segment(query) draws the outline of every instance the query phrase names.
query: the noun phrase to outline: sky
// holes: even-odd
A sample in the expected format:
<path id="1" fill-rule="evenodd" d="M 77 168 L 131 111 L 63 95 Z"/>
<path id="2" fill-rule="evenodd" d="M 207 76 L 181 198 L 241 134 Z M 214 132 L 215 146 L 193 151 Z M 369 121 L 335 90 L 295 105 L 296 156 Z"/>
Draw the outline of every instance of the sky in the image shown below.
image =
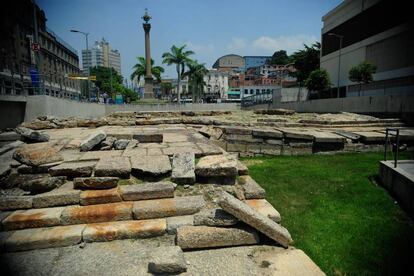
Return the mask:
<path id="1" fill-rule="evenodd" d="M 157 65 L 161 65 L 165 68 L 164 78 L 176 78 L 175 66 L 162 65 L 162 54 L 170 50 L 172 45 L 180 46 L 186 44 L 188 48 L 196 53 L 191 57 L 211 68 L 216 59 L 226 54 L 253 55 L 271 55 L 278 50 L 286 50 L 289 54 L 303 47 L 304 43 L 309 44 L 319 41 L 322 25 L 321 17 L 338 5 L 342 0 L 177 0 L 36 0 L 37 4 L 45 11 L 48 27 L 81 53 L 85 46 L 84 36 L 68 31 L 74 29 L 90 33 L 89 42 L 90 48 L 96 40 L 106 39 L 110 44 L 111 48 L 120 50 L 121 56 L 121 67 L 122 75 L 129 79 L 137 56 L 145 56 L 144 35 L 141 18 L 146 7 L 151 15 L 151 55 Z"/>

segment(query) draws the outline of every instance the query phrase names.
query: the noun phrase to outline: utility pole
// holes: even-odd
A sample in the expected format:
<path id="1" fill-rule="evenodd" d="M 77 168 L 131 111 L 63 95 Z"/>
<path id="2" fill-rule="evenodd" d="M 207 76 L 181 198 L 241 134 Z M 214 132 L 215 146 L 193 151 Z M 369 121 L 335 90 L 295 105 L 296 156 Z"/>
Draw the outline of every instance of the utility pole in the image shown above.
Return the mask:
<path id="1" fill-rule="evenodd" d="M 339 99 L 340 95 L 340 79 L 341 57 L 342 41 L 344 37 L 345 36 L 333 33 L 328 33 L 329 36 L 333 36 L 339 39 L 339 45 L 338 62 L 338 72 L 337 85 L 337 89 L 338 93 L 337 96 Z"/>
<path id="2" fill-rule="evenodd" d="M 76 30 L 70 30 L 70 32 L 79 33 L 83 34 L 85 36 L 86 48 L 86 56 L 90 56 L 91 58 L 91 55 L 89 55 L 88 41 L 88 37 L 89 33 Z M 89 78 L 90 74 L 90 68 L 89 65 L 86 71 L 87 77 L 88 77 L 87 82 L 87 89 L 88 99 L 90 102 L 90 82 Z M 83 59 L 83 66 L 85 66 L 85 62 Z"/>

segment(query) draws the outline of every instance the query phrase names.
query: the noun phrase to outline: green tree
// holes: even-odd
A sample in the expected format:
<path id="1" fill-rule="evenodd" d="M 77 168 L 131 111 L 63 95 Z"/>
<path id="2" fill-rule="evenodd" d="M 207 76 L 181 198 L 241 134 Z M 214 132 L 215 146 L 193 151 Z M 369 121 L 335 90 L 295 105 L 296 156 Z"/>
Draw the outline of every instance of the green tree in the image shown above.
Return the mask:
<path id="1" fill-rule="evenodd" d="M 181 82 L 181 78 L 185 71 L 185 69 L 186 65 L 192 61 L 189 56 L 194 54 L 194 52 L 190 50 L 185 50 L 186 45 L 180 46 L 182 47 L 176 47 L 174 44 L 171 48 L 171 52 L 165 52 L 162 56 L 163 60 L 163 64 L 164 63 L 168 65 L 176 65 L 177 77 L 178 83 L 177 92 L 177 98 L 179 104 L 180 102 Z"/>
<path id="2" fill-rule="evenodd" d="M 320 92 L 326 90 L 330 88 L 330 83 L 329 76 L 326 70 L 324 69 L 317 69 L 313 71 L 312 71 L 309 75 L 305 82 L 305 87 L 310 91 L 315 91 Z"/>
<path id="3" fill-rule="evenodd" d="M 188 68 L 188 71 L 183 74 L 183 77 L 188 76 L 189 78 L 189 82 L 191 86 L 192 90 L 192 95 L 193 103 L 198 102 L 204 90 L 204 85 L 206 84 L 204 81 L 204 76 L 209 72 L 206 68 L 204 63 L 202 64 L 198 63 L 197 60 L 193 60 L 195 61 L 190 62 L 187 64 Z"/>
<path id="4" fill-rule="evenodd" d="M 138 63 L 133 66 L 133 70 L 134 70 L 130 77 L 132 81 L 135 77 L 137 77 L 137 82 L 139 82 L 141 78 L 145 76 L 146 74 L 146 59 L 143 57 L 137 57 Z M 159 82 L 161 82 L 161 75 L 164 71 L 164 69 L 160 66 L 152 66 L 154 65 L 154 61 L 155 60 L 151 59 L 151 72 L 154 78 Z"/>
<path id="5" fill-rule="evenodd" d="M 275 51 L 272 57 L 268 62 L 269 64 L 274 65 L 284 65 L 288 63 L 289 63 L 289 58 L 286 51 L 285 50 Z"/>
<path id="6" fill-rule="evenodd" d="M 319 42 L 317 42 L 310 46 L 310 47 L 304 44 L 304 49 L 298 51 L 293 53 L 290 57 L 291 62 L 294 63 L 294 67 L 298 70 L 294 74 L 296 77 L 298 82 L 301 83 L 305 81 L 309 76 L 311 72 L 319 68 L 320 64 L 320 48 L 321 46 Z"/>
<path id="7" fill-rule="evenodd" d="M 123 79 L 121 75 L 119 75 L 113 67 L 109 68 L 101 66 L 97 66 L 90 69 L 90 75 L 92 75 L 96 76 L 96 81 L 94 81 L 96 86 L 100 89 L 101 92 L 108 92 L 111 96 L 114 89 L 113 89 L 116 84 L 122 84 Z M 112 90 L 111 92 L 111 88 L 112 86 Z"/>
<path id="8" fill-rule="evenodd" d="M 364 61 L 357 65 L 352 67 L 349 71 L 349 78 L 352 82 L 356 82 L 359 83 L 359 90 L 358 94 L 360 97 L 362 86 L 362 84 L 366 84 L 373 81 L 373 74 L 376 72 L 377 66 L 368 62 Z"/>

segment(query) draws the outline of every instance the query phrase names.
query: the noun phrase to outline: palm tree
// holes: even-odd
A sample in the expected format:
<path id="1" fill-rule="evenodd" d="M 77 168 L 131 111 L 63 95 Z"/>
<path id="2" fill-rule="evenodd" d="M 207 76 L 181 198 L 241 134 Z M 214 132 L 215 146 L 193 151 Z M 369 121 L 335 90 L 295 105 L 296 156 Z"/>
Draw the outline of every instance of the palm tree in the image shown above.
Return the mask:
<path id="1" fill-rule="evenodd" d="M 197 102 L 203 90 L 205 84 L 204 77 L 208 72 L 206 68 L 204 63 L 202 64 L 198 63 L 196 59 L 195 61 L 189 62 L 187 65 L 189 69 L 188 71 L 183 74 L 183 76 L 188 76 L 192 87 L 193 101 L 193 103 Z"/>
<path id="2" fill-rule="evenodd" d="M 162 55 L 163 59 L 163 63 L 170 65 L 175 64 L 178 78 L 177 99 L 178 103 L 180 103 L 181 78 L 184 73 L 186 65 L 191 62 L 190 55 L 194 54 L 194 52 L 190 50 L 185 50 L 186 45 L 180 46 L 182 47 L 176 47 L 174 44 L 171 48 L 171 52 L 167 52 Z"/>
<path id="3" fill-rule="evenodd" d="M 137 57 L 138 62 L 133 68 L 134 70 L 130 77 L 132 81 L 136 76 L 137 78 L 137 82 L 139 82 L 141 78 L 142 77 L 146 75 L 146 59 L 143 57 Z M 155 60 L 151 59 L 151 72 L 154 78 L 159 82 L 161 82 L 161 75 L 164 71 L 164 69 L 160 66 L 153 66 Z"/>

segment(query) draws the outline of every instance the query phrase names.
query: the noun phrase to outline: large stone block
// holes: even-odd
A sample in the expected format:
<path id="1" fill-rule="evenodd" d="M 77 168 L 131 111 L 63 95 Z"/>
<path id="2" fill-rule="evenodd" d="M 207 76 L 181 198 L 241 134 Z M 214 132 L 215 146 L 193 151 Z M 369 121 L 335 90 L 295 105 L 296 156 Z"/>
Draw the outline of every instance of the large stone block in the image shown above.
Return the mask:
<path id="1" fill-rule="evenodd" d="M 244 191 L 245 198 L 248 199 L 262 199 L 266 197 L 266 193 L 264 189 L 252 178 L 249 175 L 239 176 L 238 182 L 242 187 Z"/>
<path id="2" fill-rule="evenodd" d="M 195 154 L 190 152 L 186 152 L 188 153 L 181 153 L 175 154 L 173 155 L 172 166 L 172 171 L 171 180 L 177 183 L 182 184 L 193 184 L 195 181 Z"/>
<path id="3" fill-rule="evenodd" d="M 0 199 L 0 210 L 2 211 L 6 210 L 27 209 L 32 208 L 32 200 L 33 200 L 31 196 L 1 196 Z"/>
<path id="4" fill-rule="evenodd" d="M 153 219 L 151 220 L 129 221 L 122 221 L 88 224 L 83 232 L 83 240 L 86 242 L 100 242 L 116 240 L 123 239 L 133 239 L 153 237 L 162 235 L 166 233 L 166 219 Z"/>
<path id="5" fill-rule="evenodd" d="M 180 247 L 176 246 L 165 246 L 154 249 L 151 253 L 150 262 L 149 260 L 148 269 L 149 271 L 155 274 L 160 274 L 167 275 L 178 274 L 187 271 L 187 265 L 185 260 L 184 255 Z"/>
<path id="6" fill-rule="evenodd" d="M 73 226 L 60 226 L 43 228 L 29 229 L 13 231 L 11 235 L 6 239 L 5 244 L 6 251 L 19 251 L 39 249 L 45 248 L 60 247 L 68 246 L 77 244 L 81 242 L 82 236 L 82 232 L 86 225 L 75 225 Z"/>
<path id="7" fill-rule="evenodd" d="M 226 134 L 225 136 L 225 140 L 233 142 L 252 143 L 261 143 L 263 142 L 263 138 L 252 137 L 252 135 L 251 134 L 247 135 L 237 134 Z"/>
<path id="8" fill-rule="evenodd" d="M 15 150 L 14 155 L 13 153 L 13 158 L 22 163 L 31 166 L 37 166 L 48 163 L 52 163 L 60 161 L 63 161 L 63 156 L 59 152 L 57 148 L 50 145 L 50 143 L 39 143 L 37 144 L 28 144 L 21 146 Z"/>
<path id="9" fill-rule="evenodd" d="M 80 205 L 90 205 L 101 204 L 117 202 L 123 201 L 119 193 L 117 188 L 111 188 L 113 189 L 97 190 L 90 190 L 82 191 L 80 194 Z"/>
<path id="10" fill-rule="evenodd" d="M 4 229 L 9 230 L 32 228 L 55 226 L 60 224 L 60 217 L 64 208 L 65 207 L 56 207 L 54 208 L 31 209 L 27 210 L 19 210 L 15 211 L 2 221 L 3 227 Z"/>
<path id="11" fill-rule="evenodd" d="M 252 131 L 252 135 L 256 137 L 269 138 L 283 138 L 283 134 L 281 131 L 266 129 L 255 129 Z"/>
<path id="12" fill-rule="evenodd" d="M 133 202 L 121 202 L 119 203 L 112 203 L 95 205 L 85 206 L 73 206 L 67 207 L 62 211 L 61 221 L 63 225 L 76 224 L 88 223 L 107 222 L 111 221 L 132 220 L 132 212 Z"/>
<path id="13" fill-rule="evenodd" d="M 219 206 L 232 215 L 241 220 L 247 224 L 261 232 L 281 245 L 287 247 L 292 241 L 290 234 L 287 229 L 283 227 L 267 217 L 262 215 L 250 207 L 246 204 L 227 193 L 223 191 L 219 200 Z"/>
<path id="14" fill-rule="evenodd" d="M 212 155 L 201 158 L 197 164 L 195 169 L 195 173 L 199 182 L 203 182 L 225 184 L 234 184 L 237 174 L 238 176 L 237 163 L 234 158 L 230 158 L 224 155 Z"/>
<path id="15" fill-rule="evenodd" d="M 58 188 L 49 192 L 45 193 L 39 194 L 33 197 L 33 208 L 43 208 L 48 207 L 61 206 L 79 204 L 80 196 L 80 191 L 73 188 L 73 182 L 67 182 Z"/>
<path id="16" fill-rule="evenodd" d="M 173 183 L 164 181 L 166 182 L 147 183 L 143 184 L 129 185 L 123 185 L 118 188 L 123 199 L 123 200 L 127 201 L 144 200 L 149 199 L 170 198 L 174 197 L 174 187 Z"/>
<path id="17" fill-rule="evenodd" d="M 49 169 L 49 173 L 53 176 L 66 176 L 70 178 L 79 177 L 86 177 L 91 176 L 93 169 L 95 166 L 97 162 L 95 161 L 75 161 L 71 162 L 65 162 L 57 166 L 52 167 Z"/>
<path id="18" fill-rule="evenodd" d="M 170 173 L 172 169 L 168 156 L 164 155 L 158 156 L 147 156 L 146 158 L 136 157 L 135 156 L 131 157 L 131 165 L 133 174 L 139 176 L 152 176 L 157 177 L 166 175 Z"/>
<path id="19" fill-rule="evenodd" d="M 259 244 L 259 237 L 256 232 L 250 229 L 213 227 L 205 226 L 184 226 L 177 229 L 177 234 L 176 241 L 177 245 L 184 249 L 209 248 L 216 247 L 220 247 L 244 245 Z"/>
<path id="20" fill-rule="evenodd" d="M 131 171 L 131 165 L 130 161 L 128 157 L 110 157 L 106 158 L 101 158 L 98 162 L 95 168 L 95 176 L 108 176 L 124 178 L 129 178 Z"/>
<path id="21" fill-rule="evenodd" d="M 95 190 L 108 189 L 112 188 L 117 187 L 118 182 L 119 178 L 117 177 L 89 177 L 85 178 L 81 177 L 80 178 L 76 178 L 73 180 L 75 189 L 82 189 Z"/>
<path id="22" fill-rule="evenodd" d="M 281 221 L 281 216 L 279 212 L 265 199 L 248 199 L 250 200 L 245 200 L 244 202 L 253 209 L 264 216 L 265 216 L 278 223 Z"/>
<path id="23" fill-rule="evenodd" d="M 227 126 L 225 127 L 221 127 L 225 134 L 231 134 L 246 135 L 250 135 L 252 134 L 252 130 L 248 128 L 242 127 L 237 127 Z"/>
<path id="24" fill-rule="evenodd" d="M 83 151 L 88 151 L 95 147 L 97 145 L 106 138 L 106 133 L 102 131 L 98 131 L 92 134 L 87 138 L 80 143 L 80 150 Z"/>
<path id="25" fill-rule="evenodd" d="M 181 197 L 162 199 L 135 201 L 133 209 L 133 214 L 135 219 L 145 219 L 187 215 L 193 214 L 199 211 L 205 204 L 205 202 L 202 196 L 189 196 L 185 197 Z"/>

